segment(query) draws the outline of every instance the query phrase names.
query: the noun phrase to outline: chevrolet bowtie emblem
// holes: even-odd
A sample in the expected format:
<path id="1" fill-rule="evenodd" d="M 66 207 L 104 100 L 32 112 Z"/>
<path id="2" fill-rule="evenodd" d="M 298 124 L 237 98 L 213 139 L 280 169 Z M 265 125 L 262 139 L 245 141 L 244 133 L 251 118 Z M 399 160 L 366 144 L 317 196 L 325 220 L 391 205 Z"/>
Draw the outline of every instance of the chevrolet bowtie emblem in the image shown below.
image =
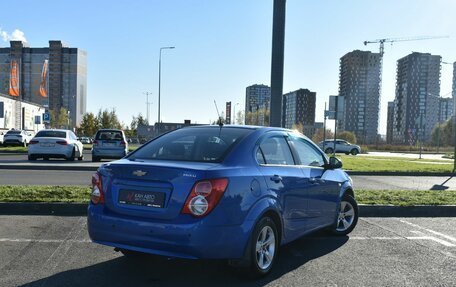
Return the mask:
<path id="1" fill-rule="evenodd" d="M 147 174 L 147 172 L 141 170 L 137 170 L 133 172 L 133 175 L 139 176 L 143 176 Z"/>

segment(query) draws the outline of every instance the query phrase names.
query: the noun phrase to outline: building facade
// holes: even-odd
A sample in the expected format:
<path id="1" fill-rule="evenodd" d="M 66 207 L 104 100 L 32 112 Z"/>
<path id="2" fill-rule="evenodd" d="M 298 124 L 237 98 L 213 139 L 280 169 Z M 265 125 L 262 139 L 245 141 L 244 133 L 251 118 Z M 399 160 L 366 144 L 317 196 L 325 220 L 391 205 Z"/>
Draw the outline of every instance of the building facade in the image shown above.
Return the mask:
<path id="1" fill-rule="evenodd" d="M 372 143 L 376 141 L 378 132 L 378 126 L 380 102 L 381 61 L 381 57 L 379 53 L 374 53 L 366 51 L 355 50 L 344 55 L 340 60 L 339 96 L 344 97 L 345 112 L 341 129 L 355 133 L 359 142 L 364 143 Z"/>
<path id="2" fill-rule="evenodd" d="M 307 89 L 300 89 L 283 95 L 282 106 L 282 127 L 292 129 L 294 125 L 302 125 L 304 134 L 311 138 L 315 130 L 315 116 L 316 96 L 316 92 L 312 92 Z"/>
<path id="3" fill-rule="evenodd" d="M 440 98 L 439 101 L 439 110 L 438 112 L 439 122 L 442 123 L 446 121 L 451 118 L 452 118 L 454 112 L 453 107 L 454 109 L 454 101 L 452 97 L 450 98 Z"/>
<path id="4" fill-rule="evenodd" d="M 427 53 L 422 53 L 414 52 L 398 60 L 397 65 L 397 69 L 396 90 L 394 104 L 394 119 L 393 142 L 397 144 L 414 144 L 419 140 L 425 142 L 430 140 L 432 131 L 435 126 L 438 122 L 439 108 L 440 81 L 441 57 Z"/>
<path id="5" fill-rule="evenodd" d="M 388 101 L 387 112 L 387 120 L 386 139 L 386 143 L 388 144 L 392 144 L 393 142 L 393 136 L 394 116 L 394 101 L 390 101 L 389 103 Z"/>
<path id="6" fill-rule="evenodd" d="M 261 113 L 265 111 L 269 112 L 270 108 L 271 92 L 269 86 L 256 84 L 246 88 L 245 107 L 245 124 L 261 124 L 257 121 L 261 120 L 256 118 L 258 115 L 255 114 L 259 109 L 263 110 L 259 114 L 259 117 L 262 117 Z M 254 114 L 254 118 L 251 116 L 249 116 L 249 113 Z M 265 125 L 263 117 L 263 124 L 260 125 Z"/>
<path id="7" fill-rule="evenodd" d="M 5 132 L 11 129 L 24 130 L 36 132 L 44 128 L 43 119 L 43 115 L 45 111 L 44 107 L 36 104 L 25 101 L 21 101 L 11 96 L 3 94 L 0 94 L 0 132 Z M 38 122 L 36 119 L 38 116 Z"/>
<path id="8" fill-rule="evenodd" d="M 71 123 L 73 127 L 77 126 L 81 121 L 83 115 L 86 111 L 87 91 L 87 75 L 86 52 L 80 49 L 68 47 L 60 41 L 49 41 L 49 47 L 39 48 L 29 48 L 27 44 L 20 41 L 10 41 L 10 48 L 0 48 L 0 93 L 11 95 L 11 85 L 12 71 L 14 67 L 13 63 L 17 64 L 18 86 L 15 95 L 18 99 L 42 105 L 56 111 L 63 107 L 69 111 Z"/>

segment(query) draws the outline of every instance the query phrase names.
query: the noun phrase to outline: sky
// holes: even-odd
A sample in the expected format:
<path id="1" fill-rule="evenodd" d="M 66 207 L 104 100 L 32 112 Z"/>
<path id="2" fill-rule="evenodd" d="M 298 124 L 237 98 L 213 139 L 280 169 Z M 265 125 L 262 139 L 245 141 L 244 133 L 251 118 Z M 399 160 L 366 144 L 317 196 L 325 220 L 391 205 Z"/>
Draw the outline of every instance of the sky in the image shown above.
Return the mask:
<path id="1" fill-rule="evenodd" d="M 245 108 L 245 87 L 254 84 L 270 84 L 273 0 L 132 0 L 128 1 L 86 0 L 73 1 L 49 0 L 0 1 L 0 6 L 20 13 L 2 13 L 0 20 L 0 47 L 9 47 L 9 39 L 26 40 L 31 47 L 48 47 L 48 40 L 61 40 L 69 45 L 87 51 L 87 86 L 88 112 L 97 112 L 100 108 L 107 109 L 115 108 L 120 120 L 129 125 L 133 115 L 146 114 L 146 92 L 150 92 L 150 123 L 157 121 L 158 99 L 158 64 L 160 47 L 175 46 L 174 50 L 164 50 L 162 55 L 161 116 L 163 122 L 183 122 L 186 118 L 198 123 L 210 123 L 217 118 L 214 99 L 220 111 L 224 111 L 226 102 L 230 100 L 237 110 Z M 387 38 L 433 36 L 449 36 L 449 38 L 385 44 L 379 132 L 385 134 L 387 102 L 394 99 L 397 60 L 413 52 L 424 52 L 442 56 L 443 61 L 456 62 L 456 1 L 450 0 L 397 0 L 365 1 L 361 0 L 331 1 L 287 0 L 286 17 L 284 80 L 284 93 L 302 88 L 317 92 L 316 121 L 323 121 L 324 104 L 329 96 L 338 94 L 339 60 L 344 54 L 357 49 L 378 52 L 379 44 L 364 45 L 363 41 Z M 441 95 L 447 97 L 451 91 L 453 66 L 443 64 L 441 72 Z"/>

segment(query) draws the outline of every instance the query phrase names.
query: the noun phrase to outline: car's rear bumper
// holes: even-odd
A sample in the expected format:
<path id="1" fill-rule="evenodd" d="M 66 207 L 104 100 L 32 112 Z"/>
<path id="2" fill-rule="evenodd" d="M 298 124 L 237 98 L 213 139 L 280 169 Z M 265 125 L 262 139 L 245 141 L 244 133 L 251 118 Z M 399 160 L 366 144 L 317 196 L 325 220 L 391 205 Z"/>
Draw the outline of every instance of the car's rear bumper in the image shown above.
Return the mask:
<path id="1" fill-rule="evenodd" d="M 158 221 L 147 219 L 142 220 L 117 214 L 111 214 L 104 211 L 104 206 L 90 204 L 88 210 L 88 229 L 90 237 L 94 242 L 105 245 L 159 255 L 174 257 L 194 259 L 237 259 L 242 257 L 247 243 L 249 234 L 242 225 L 228 226 L 209 226 L 204 223 L 204 219 L 199 220 L 192 223 L 177 223 Z"/>
<path id="2" fill-rule="evenodd" d="M 92 151 L 92 156 L 106 158 L 123 158 L 127 153 L 128 152 L 124 149 L 98 149 L 94 148 Z"/>

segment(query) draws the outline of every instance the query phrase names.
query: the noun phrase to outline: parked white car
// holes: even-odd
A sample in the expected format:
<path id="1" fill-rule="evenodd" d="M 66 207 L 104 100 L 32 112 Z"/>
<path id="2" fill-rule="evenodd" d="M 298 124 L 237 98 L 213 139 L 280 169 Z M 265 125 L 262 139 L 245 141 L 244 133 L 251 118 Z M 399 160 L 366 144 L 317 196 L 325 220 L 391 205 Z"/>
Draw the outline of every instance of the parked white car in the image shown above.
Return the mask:
<path id="1" fill-rule="evenodd" d="M 318 144 L 321 149 L 326 153 L 330 154 L 335 152 L 338 153 L 342 153 L 356 155 L 360 153 L 361 153 L 361 147 L 357 145 L 353 144 L 350 143 L 345 140 L 340 139 L 336 139 L 336 144 L 334 149 L 334 140 L 328 140 L 322 141 Z"/>
<path id="2" fill-rule="evenodd" d="M 15 145 L 27 146 L 28 145 L 33 136 L 31 132 L 23 130 L 9 130 L 3 137 L 3 144 L 4 146 Z"/>
<path id="3" fill-rule="evenodd" d="M 34 138 L 30 141 L 28 149 L 28 160 L 35 160 L 38 158 L 42 158 L 47 161 L 50 158 L 64 158 L 69 161 L 74 161 L 74 159 L 83 160 L 83 145 L 72 131 L 68 130 L 50 129 L 46 129 L 38 132 Z"/>
<path id="4" fill-rule="evenodd" d="M 0 132 L 0 145 L 3 145 L 4 136 L 5 132 L 1 131 L 3 132 Z"/>

